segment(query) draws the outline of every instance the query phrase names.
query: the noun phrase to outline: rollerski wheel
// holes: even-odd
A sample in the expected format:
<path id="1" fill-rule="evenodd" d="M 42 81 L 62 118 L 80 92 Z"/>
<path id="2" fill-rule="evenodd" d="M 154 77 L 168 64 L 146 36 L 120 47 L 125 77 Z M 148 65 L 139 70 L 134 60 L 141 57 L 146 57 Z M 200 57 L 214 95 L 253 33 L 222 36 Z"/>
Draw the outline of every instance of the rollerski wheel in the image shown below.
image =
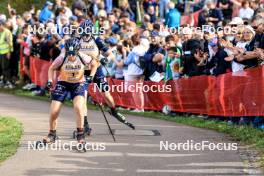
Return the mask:
<path id="1" fill-rule="evenodd" d="M 40 149 L 41 147 L 45 147 L 47 143 L 42 141 L 36 141 L 35 146 L 36 149 Z"/>
<path id="2" fill-rule="evenodd" d="M 83 132 L 78 132 L 76 133 L 76 137 L 78 144 L 77 142 L 76 148 L 78 152 L 86 152 L 86 146 L 85 137 L 85 133 Z"/>
<path id="3" fill-rule="evenodd" d="M 73 139 L 76 139 L 77 133 L 77 131 L 75 129 L 73 132 L 73 137 L 72 135 Z"/>
<path id="4" fill-rule="evenodd" d="M 85 153 L 87 151 L 85 147 L 86 143 L 87 142 L 83 142 L 81 143 L 77 143 L 76 148 L 77 151 L 80 152 L 84 152 Z"/>

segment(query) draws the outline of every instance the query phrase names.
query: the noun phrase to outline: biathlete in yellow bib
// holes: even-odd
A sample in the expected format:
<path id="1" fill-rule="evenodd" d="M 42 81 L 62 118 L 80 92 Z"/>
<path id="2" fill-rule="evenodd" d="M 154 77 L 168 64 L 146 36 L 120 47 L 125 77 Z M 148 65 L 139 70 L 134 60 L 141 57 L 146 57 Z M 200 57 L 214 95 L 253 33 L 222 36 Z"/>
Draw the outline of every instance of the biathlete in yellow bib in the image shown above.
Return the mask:
<path id="1" fill-rule="evenodd" d="M 76 115 L 77 135 L 76 135 L 78 143 L 83 144 L 85 136 L 84 131 L 84 108 L 86 83 L 84 75 L 85 67 L 91 68 L 91 72 L 90 75 L 93 76 L 96 71 L 97 65 L 96 61 L 89 56 L 80 52 L 79 51 L 81 46 L 80 44 L 80 40 L 76 38 L 71 38 L 65 41 L 65 52 L 55 59 L 55 60 L 50 67 L 48 72 L 48 76 L 49 80 L 47 86 L 48 89 L 51 90 L 51 98 L 52 100 L 50 110 L 50 130 L 47 136 L 43 140 L 44 143 L 53 143 L 57 139 L 57 135 L 56 131 L 57 127 L 57 120 L 63 103 L 69 92 L 74 103 L 73 104 L 74 110 Z M 52 79 L 56 71 L 61 71 L 54 89 L 52 89 L 53 87 Z"/>

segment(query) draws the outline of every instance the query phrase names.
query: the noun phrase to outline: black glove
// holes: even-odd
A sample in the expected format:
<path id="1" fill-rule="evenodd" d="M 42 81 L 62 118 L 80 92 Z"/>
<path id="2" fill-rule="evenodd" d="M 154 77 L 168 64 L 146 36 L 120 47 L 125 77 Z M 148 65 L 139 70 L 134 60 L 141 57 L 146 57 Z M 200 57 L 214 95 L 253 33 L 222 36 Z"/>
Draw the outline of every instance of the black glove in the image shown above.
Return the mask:
<path id="1" fill-rule="evenodd" d="M 47 90 L 50 91 L 52 89 L 53 85 L 51 81 L 48 81 L 46 87 Z"/>
<path id="2" fill-rule="evenodd" d="M 86 76 L 85 79 L 86 77 L 86 82 L 88 85 L 92 83 L 93 79 L 93 77 L 91 76 Z"/>
<path id="3" fill-rule="evenodd" d="M 107 58 L 102 58 L 100 61 L 101 65 L 105 66 L 105 64 L 106 66 L 108 62 Z"/>

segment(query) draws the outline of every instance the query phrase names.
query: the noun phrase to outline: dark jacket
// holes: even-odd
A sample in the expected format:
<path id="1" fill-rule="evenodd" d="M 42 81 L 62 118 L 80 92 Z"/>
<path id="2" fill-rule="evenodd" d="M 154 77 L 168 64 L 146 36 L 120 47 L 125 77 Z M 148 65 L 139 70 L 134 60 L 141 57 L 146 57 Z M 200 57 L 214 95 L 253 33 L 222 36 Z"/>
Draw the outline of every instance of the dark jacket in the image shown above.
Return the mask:
<path id="1" fill-rule="evenodd" d="M 206 74 L 210 75 L 214 75 L 216 76 L 220 74 L 223 74 L 227 72 L 227 70 L 231 68 L 230 62 L 225 61 L 224 57 L 228 57 L 227 53 L 223 50 L 225 49 L 219 49 L 218 51 L 207 64 L 206 67 Z"/>
<path id="2" fill-rule="evenodd" d="M 155 54 L 159 53 L 164 54 L 165 54 L 165 50 L 161 47 L 157 45 L 153 45 L 151 44 L 149 49 L 145 55 L 144 57 L 145 63 L 146 61 L 145 68 L 145 73 L 144 71 L 145 79 L 148 80 L 149 80 L 149 77 L 156 71 L 160 73 L 163 72 L 163 66 L 158 64 L 158 63 L 153 62 L 152 60 Z"/>

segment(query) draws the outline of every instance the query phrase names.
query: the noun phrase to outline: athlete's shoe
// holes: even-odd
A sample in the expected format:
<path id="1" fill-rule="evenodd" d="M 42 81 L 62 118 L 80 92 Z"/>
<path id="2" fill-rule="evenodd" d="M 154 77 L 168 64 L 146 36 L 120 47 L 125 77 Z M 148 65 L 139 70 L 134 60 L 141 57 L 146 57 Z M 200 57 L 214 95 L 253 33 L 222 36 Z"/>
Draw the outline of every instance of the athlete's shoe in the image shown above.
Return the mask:
<path id="1" fill-rule="evenodd" d="M 84 132 L 77 132 L 76 138 L 78 143 L 83 143 L 81 144 L 85 143 L 85 136 Z"/>
<path id="2" fill-rule="evenodd" d="M 56 133 L 57 132 L 49 132 L 48 136 L 44 137 L 43 142 L 44 143 L 48 143 L 46 144 L 53 143 L 58 139 L 57 133 L 56 135 Z"/>

